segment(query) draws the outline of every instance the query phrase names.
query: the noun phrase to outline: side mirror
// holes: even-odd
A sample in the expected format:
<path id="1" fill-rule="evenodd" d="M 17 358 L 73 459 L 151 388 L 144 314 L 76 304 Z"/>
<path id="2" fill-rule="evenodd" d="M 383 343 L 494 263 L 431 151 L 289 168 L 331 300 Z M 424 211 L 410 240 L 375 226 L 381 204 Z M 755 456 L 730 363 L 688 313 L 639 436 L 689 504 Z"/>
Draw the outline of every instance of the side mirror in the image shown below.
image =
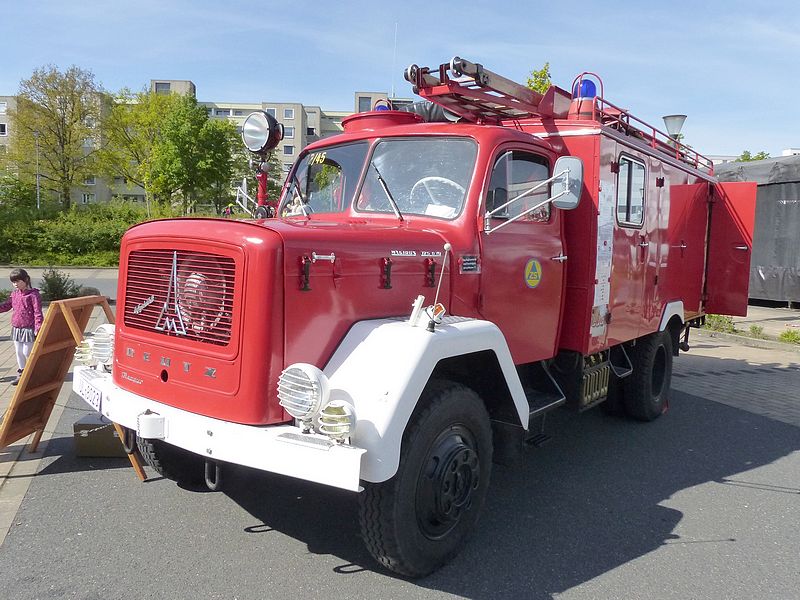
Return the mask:
<path id="1" fill-rule="evenodd" d="M 562 156 L 556 160 L 554 171 L 554 178 L 551 188 L 552 205 L 563 210 L 571 210 L 577 207 L 579 203 L 583 184 L 583 164 L 581 158 L 570 156 Z"/>

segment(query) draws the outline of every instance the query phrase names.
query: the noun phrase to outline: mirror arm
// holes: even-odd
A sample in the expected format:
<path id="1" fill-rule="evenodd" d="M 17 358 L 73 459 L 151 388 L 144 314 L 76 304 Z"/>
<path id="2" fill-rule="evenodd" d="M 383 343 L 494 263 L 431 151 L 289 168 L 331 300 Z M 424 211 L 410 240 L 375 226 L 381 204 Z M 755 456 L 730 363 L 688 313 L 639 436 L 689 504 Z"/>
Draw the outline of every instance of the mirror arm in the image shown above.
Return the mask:
<path id="1" fill-rule="evenodd" d="M 532 212 L 568 193 L 569 187 L 569 169 L 565 169 L 559 173 L 529 189 L 529 190 L 487 213 L 484 218 L 484 231 L 487 235 L 504 227 L 526 216 Z M 510 218 L 492 229 L 490 220 L 496 213 L 509 205 L 518 201 L 535 190 L 562 177 L 565 179 L 565 186 L 563 190 L 554 196 L 552 196 L 528 209 L 520 214 Z"/>

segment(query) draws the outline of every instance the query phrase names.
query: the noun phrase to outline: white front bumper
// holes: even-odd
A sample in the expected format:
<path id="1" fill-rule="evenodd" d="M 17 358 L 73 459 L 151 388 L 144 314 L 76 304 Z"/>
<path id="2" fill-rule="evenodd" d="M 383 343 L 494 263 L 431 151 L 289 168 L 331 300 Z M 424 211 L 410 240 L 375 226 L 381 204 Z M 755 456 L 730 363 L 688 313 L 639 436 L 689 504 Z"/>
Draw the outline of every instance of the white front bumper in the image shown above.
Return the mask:
<path id="1" fill-rule="evenodd" d="M 354 491 L 360 491 L 361 457 L 367 450 L 333 443 L 328 437 L 316 434 L 303 434 L 299 428 L 291 425 L 255 426 L 238 424 L 207 417 L 171 407 L 121 389 L 114 384 L 110 374 L 101 374 L 90 367 L 78 366 L 74 369 L 73 390 L 88 403 L 114 422 L 136 431 L 151 434 L 163 432 L 163 438 L 166 442 L 210 459 L 232 463 Z"/>

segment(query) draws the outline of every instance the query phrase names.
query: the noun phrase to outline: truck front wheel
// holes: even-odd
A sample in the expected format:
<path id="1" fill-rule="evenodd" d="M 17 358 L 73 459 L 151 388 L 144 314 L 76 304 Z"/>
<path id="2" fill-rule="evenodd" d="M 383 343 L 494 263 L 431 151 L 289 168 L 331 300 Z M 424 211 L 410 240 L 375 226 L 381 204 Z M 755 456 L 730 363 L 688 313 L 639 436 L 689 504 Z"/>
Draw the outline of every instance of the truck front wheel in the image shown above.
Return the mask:
<path id="1" fill-rule="evenodd" d="M 136 442 L 139 453 L 146 463 L 164 477 L 180 483 L 195 485 L 203 481 L 203 468 L 204 462 L 202 458 L 188 451 L 169 444 L 161 440 L 146 439 L 136 436 Z"/>
<path id="2" fill-rule="evenodd" d="M 360 520 L 363 538 L 370 552 L 377 561 L 392 571 L 411 577 L 419 577 L 429 574 L 456 555 L 475 526 L 487 493 L 492 461 L 492 443 L 489 416 L 482 402 L 475 392 L 461 385 L 449 382 L 435 382 L 428 386 L 404 434 L 398 470 L 394 477 L 383 483 L 364 483 L 365 490 L 360 496 Z"/>
<path id="3" fill-rule="evenodd" d="M 643 421 L 652 421 L 667 411 L 668 405 L 673 359 L 671 342 L 668 331 L 653 333 L 639 340 L 635 347 L 633 359 L 633 373 L 624 380 L 624 404 L 627 413 L 634 418 Z"/>

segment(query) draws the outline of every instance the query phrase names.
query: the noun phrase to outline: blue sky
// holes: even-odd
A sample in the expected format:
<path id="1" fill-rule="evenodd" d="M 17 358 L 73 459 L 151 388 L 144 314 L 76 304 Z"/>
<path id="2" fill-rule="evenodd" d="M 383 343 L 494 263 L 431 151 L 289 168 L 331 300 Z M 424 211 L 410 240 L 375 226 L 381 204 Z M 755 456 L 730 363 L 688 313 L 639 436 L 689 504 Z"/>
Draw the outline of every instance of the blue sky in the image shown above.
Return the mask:
<path id="1" fill-rule="evenodd" d="M 662 129 L 663 114 L 684 113 L 686 142 L 705 154 L 735 154 L 764 150 L 777 157 L 783 148 L 800 147 L 800 121 L 796 91 L 800 81 L 800 7 L 795 0 L 763 3 L 713 0 L 705 2 L 537 1 L 494 2 L 461 0 L 380 2 L 370 1 L 310 2 L 170 0 L 102 1 L 0 0 L 5 21 L 0 44 L 0 95 L 16 94 L 20 80 L 29 77 L 35 68 L 51 63 L 62 69 L 75 65 L 92 71 L 103 87 L 114 92 L 126 86 L 138 91 L 155 78 L 190 79 L 196 83 L 198 100 L 240 102 L 281 101 L 314 104 L 330 110 L 353 110 L 353 91 L 391 91 L 393 85 L 398 97 L 412 96 L 401 74 L 406 65 L 435 66 L 457 54 L 523 84 L 529 71 L 549 61 L 554 82 L 565 89 L 581 71 L 597 72 L 603 79 L 606 99 Z"/>

